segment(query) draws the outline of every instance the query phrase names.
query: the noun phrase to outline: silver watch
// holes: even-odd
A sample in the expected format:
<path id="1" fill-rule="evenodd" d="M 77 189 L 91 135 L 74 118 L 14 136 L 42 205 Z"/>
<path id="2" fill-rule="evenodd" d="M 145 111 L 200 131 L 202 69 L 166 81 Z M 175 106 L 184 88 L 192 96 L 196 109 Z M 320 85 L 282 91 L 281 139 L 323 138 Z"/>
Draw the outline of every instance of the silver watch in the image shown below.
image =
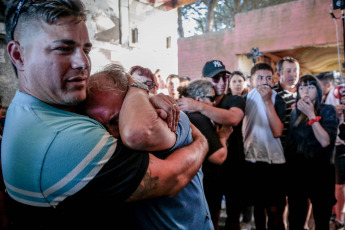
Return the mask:
<path id="1" fill-rule="evenodd" d="M 138 81 L 133 82 L 131 85 L 130 83 L 130 87 L 134 87 L 138 88 L 143 89 L 148 93 L 149 93 L 149 89 L 148 86 Z"/>

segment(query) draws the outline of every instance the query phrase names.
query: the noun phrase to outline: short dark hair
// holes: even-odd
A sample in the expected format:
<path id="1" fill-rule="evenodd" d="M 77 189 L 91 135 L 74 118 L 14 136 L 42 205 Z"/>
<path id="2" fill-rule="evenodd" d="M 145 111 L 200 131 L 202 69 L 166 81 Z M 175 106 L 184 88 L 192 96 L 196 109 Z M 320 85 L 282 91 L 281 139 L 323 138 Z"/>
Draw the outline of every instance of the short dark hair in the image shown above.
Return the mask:
<path id="1" fill-rule="evenodd" d="M 191 78 L 187 76 L 181 76 L 180 79 L 180 81 L 191 81 Z"/>
<path id="2" fill-rule="evenodd" d="M 277 72 L 281 73 L 281 72 L 283 69 L 283 63 L 286 61 L 290 63 L 297 63 L 298 65 L 298 61 L 295 58 L 288 56 L 283 58 L 277 63 L 276 70 L 277 68 Z"/>
<path id="3" fill-rule="evenodd" d="M 330 72 L 322 72 L 316 75 L 316 78 L 320 80 L 321 81 L 325 81 L 332 82 L 333 84 L 334 80 L 334 75 L 332 71 L 328 71 Z"/>
<path id="4" fill-rule="evenodd" d="M 31 20 L 36 20 L 41 19 L 45 22 L 49 24 L 53 24 L 57 23 L 58 19 L 70 16 L 75 16 L 79 20 L 86 20 L 86 11 L 83 3 L 79 0 L 58 0 L 42 1 L 24 0 L 20 1 L 16 0 L 10 0 L 7 4 L 5 15 L 6 23 L 6 37 L 7 43 L 15 38 L 12 37 L 16 27 L 22 23 Z"/>
<path id="5" fill-rule="evenodd" d="M 170 79 L 176 78 L 180 80 L 181 82 L 180 77 L 180 76 L 175 74 L 171 74 L 167 76 L 169 77 L 166 78 L 166 82 Z"/>
<path id="6" fill-rule="evenodd" d="M 253 76 L 254 75 L 256 71 L 261 70 L 267 70 L 272 72 L 272 76 L 274 73 L 274 71 L 272 67 L 267 63 L 258 63 L 254 65 L 251 70 L 251 76 Z"/>

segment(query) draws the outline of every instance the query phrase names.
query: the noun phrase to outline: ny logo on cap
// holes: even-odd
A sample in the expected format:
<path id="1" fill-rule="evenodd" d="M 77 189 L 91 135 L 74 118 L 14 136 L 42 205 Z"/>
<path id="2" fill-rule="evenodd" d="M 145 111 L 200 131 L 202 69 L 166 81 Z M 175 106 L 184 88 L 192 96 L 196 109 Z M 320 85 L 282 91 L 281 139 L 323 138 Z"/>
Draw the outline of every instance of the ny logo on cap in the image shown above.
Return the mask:
<path id="1" fill-rule="evenodd" d="M 213 61 L 214 67 L 223 67 L 223 65 L 219 62 L 221 61 Z"/>

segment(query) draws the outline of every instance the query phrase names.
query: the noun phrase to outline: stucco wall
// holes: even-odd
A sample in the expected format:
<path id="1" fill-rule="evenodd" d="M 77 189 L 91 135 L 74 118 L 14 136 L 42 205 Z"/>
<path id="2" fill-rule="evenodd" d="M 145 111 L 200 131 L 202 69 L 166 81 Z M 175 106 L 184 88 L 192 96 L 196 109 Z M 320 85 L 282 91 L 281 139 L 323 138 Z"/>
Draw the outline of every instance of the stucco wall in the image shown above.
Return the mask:
<path id="1" fill-rule="evenodd" d="M 113 62 L 122 64 L 128 70 L 135 65 L 140 65 L 149 68 L 153 71 L 160 69 L 168 74 L 177 72 L 177 10 L 166 11 L 148 4 L 133 0 L 109 0 L 102 3 L 103 7 L 99 7 L 91 0 L 82 0 L 90 5 L 90 18 L 87 22 L 93 44 L 93 49 L 91 53 L 91 58 L 93 66 L 92 72 L 96 71 L 107 63 Z M 94 15 L 100 14 L 107 16 L 116 22 L 118 16 L 120 22 L 116 25 L 119 32 L 119 41 L 110 42 L 102 41 L 95 39 L 95 31 L 97 28 L 95 25 Z M 132 35 L 131 31 L 136 28 L 138 29 L 138 43 L 132 43 Z M 171 36 L 171 48 L 167 48 L 166 43 L 166 38 Z"/>
<path id="2" fill-rule="evenodd" d="M 4 108 L 6 109 L 14 96 L 15 92 L 15 91 L 18 87 L 18 80 L 16 77 L 11 63 L 12 63 L 8 55 L 7 54 L 7 49 L 5 40 L 4 36 L 1 36 L 0 39 L 0 95 L 2 98 L 2 103 Z"/>
<path id="3" fill-rule="evenodd" d="M 82 0 L 89 12 L 86 23 L 89 30 L 90 39 L 93 44 L 93 48 L 90 54 L 92 65 L 92 74 L 108 63 L 121 63 L 127 70 L 134 65 L 140 65 L 150 68 L 153 72 L 157 69 L 161 69 L 161 74 L 164 78 L 171 73 L 177 73 L 178 69 L 177 52 L 177 9 L 166 11 L 166 7 L 155 7 L 150 3 L 133 0 L 106 0 L 102 1 L 88 0 Z M 12 99 L 18 85 L 10 60 L 6 51 L 6 44 L 4 39 L 0 39 L 0 58 L 2 51 L 4 59 L 0 59 L 0 96 L 4 97 L 3 107 L 7 107 Z M 138 28 L 139 38 L 138 43 L 132 44 L 131 29 Z M 0 38 L 5 36 L 4 24 L 0 22 Z M 167 37 L 171 37 L 171 47 L 167 48 L 166 43 Z"/>
<path id="4" fill-rule="evenodd" d="M 252 47 L 259 47 L 261 52 L 273 52 L 283 50 L 287 50 L 300 47 L 334 45 L 336 41 L 335 25 L 329 13 L 330 5 L 332 1 L 328 0 L 301 0 L 252 11 L 245 13 L 237 14 L 235 18 L 235 29 L 220 32 L 207 34 L 200 36 L 178 39 L 178 48 L 179 74 L 196 78 L 200 77 L 202 68 L 206 61 L 214 59 L 219 59 L 223 61 L 227 68 L 231 71 L 237 69 L 243 65 L 239 65 L 240 56 L 249 52 Z M 339 17 L 340 11 L 333 11 Z M 338 26 L 342 23 L 338 19 Z M 241 70 L 248 72 L 246 68 Z"/>

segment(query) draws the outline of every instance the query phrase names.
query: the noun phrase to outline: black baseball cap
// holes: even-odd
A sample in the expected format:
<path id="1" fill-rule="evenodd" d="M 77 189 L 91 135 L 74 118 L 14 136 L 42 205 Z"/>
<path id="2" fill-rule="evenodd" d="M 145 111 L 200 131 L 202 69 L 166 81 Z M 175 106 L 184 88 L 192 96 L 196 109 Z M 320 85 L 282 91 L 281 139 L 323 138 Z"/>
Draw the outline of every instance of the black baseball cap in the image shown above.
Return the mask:
<path id="1" fill-rule="evenodd" d="M 206 62 L 204 66 L 202 71 L 202 75 L 205 77 L 210 77 L 212 78 L 218 74 L 224 72 L 230 74 L 232 73 L 228 71 L 225 68 L 224 64 L 219 60 L 214 60 Z"/>

